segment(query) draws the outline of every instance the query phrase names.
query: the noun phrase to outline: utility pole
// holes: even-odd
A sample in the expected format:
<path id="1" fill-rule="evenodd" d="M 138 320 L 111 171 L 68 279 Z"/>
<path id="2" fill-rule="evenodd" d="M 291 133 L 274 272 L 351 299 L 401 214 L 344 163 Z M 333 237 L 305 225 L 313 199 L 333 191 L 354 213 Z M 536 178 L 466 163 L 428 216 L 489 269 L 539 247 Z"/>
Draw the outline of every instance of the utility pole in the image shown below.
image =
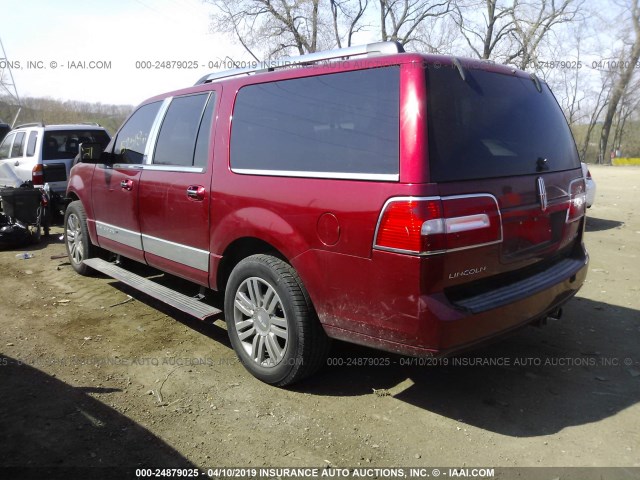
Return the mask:
<path id="1" fill-rule="evenodd" d="M 3 45 L 0 38 L 0 96 L 7 96 L 9 100 L 17 109 L 11 125 L 12 129 L 14 127 L 22 108 L 15 81 L 11 70 L 12 62 L 7 56 Z"/>

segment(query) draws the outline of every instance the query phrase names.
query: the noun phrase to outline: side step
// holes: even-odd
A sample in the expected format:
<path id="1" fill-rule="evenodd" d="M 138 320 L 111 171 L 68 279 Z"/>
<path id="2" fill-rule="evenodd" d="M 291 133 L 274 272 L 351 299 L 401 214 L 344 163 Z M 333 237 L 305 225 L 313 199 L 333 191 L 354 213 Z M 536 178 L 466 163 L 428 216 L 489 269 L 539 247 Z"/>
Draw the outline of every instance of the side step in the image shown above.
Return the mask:
<path id="1" fill-rule="evenodd" d="M 83 261 L 83 263 L 92 268 L 125 284 L 177 309 L 202 320 L 221 313 L 221 310 L 200 301 L 199 300 L 180 293 L 140 276 L 130 272 L 114 264 L 99 258 L 92 258 Z"/>

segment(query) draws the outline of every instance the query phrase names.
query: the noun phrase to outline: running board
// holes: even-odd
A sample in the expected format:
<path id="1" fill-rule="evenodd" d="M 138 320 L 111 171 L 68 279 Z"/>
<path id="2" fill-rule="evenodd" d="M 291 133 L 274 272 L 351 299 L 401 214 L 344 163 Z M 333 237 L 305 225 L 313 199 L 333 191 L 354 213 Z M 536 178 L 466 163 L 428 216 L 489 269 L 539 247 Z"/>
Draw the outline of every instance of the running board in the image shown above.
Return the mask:
<path id="1" fill-rule="evenodd" d="M 202 320 L 221 313 L 221 310 L 202 302 L 195 298 L 183 294 L 140 276 L 130 272 L 114 264 L 99 258 L 93 258 L 82 261 L 84 264 L 137 290 L 151 297 L 169 305 L 179 310 Z"/>

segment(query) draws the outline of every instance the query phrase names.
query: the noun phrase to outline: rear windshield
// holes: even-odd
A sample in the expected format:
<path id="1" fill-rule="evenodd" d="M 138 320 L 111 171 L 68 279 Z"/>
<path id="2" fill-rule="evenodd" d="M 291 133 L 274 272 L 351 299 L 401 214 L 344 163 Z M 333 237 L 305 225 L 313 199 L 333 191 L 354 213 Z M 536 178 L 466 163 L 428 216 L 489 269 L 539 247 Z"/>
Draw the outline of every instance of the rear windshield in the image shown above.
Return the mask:
<path id="1" fill-rule="evenodd" d="M 46 131 L 44 135 L 43 152 L 42 156 L 43 160 L 70 159 L 74 158 L 78 153 L 80 143 L 99 143 L 105 148 L 110 140 L 108 134 L 102 130 L 61 130 L 59 131 Z"/>
<path id="2" fill-rule="evenodd" d="M 431 177 L 433 181 L 451 181 L 533 174 L 542 171 L 557 171 L 579 168 L 579 159 L 573 138 L 560 108 L 546 84 L 541 83 L 542 93 L 537 90 L 533 80 L 479 70 L 465 69 L 466 81 L 462 79 L 457 69 L 449 67 L 436 68 L 430 65 L 427 76 L 428 98 L 428 134 Z M 546 163 L 547 170 L 539 168 Z"/>

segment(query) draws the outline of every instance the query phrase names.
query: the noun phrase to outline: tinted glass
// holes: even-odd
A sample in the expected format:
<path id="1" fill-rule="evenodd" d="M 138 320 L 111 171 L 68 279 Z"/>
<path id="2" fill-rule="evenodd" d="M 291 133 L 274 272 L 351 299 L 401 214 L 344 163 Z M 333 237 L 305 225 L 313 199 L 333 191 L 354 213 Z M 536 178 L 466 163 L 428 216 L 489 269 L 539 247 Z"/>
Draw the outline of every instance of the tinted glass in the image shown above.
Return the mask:
<path id="1" fill-rule="evenodd" d="M 38 135 L 37 131 L 31 131 L 29 135 L 27 146 L 26 156 L 28 157 L 32 157 L 35 153 L 37 139 Z"/>
<path id="2" fill-rule="evenodd" d="M 15 133 L 11 133 L 5 137 L 1 145 L 0 146 L 0 159 L 7 159 L 9 156 L 12 141 L 15 136 Z"/>
<path id="3" fill-rule="evenodd" d="M 300 172 L 368 174 L 398 174 L 399 140 L 399 67 L 387 67 L 253 85 L 242 88 L 238 93 L 233 116 L 230 153 L 232 168 Z"/>
<path id="4" fill-rule="evenodd" d="M 428 132 L 430 168 L 433 181 L 449 181 L 519 175 L 537 173 L 538 158 L 546 159 L 550 172 L 580 167 L 576 147 L 567 123 L 559 106 L 546 84 L 542 84 L 542 92 L 538 92 L 533 81 L 529 79 L 477 70 L 466 70 L 466 81 L 463 81 L 457 69 L 447 67 L 437 68 L 429 67 L 428 72 Z"/>
<path id="5" fill-rule="evenodd" d="M 203 111 L 208 94 L 201 94 L 174 98 L 167 111 L 160 130 L 153 160 L 154 164 L 166 165 L 193 166 L 194 151 L 198 129 L 202 118 Z"/>
<path id="6" fill-rule="evenodd" d="M 100 143 L 104 148 L 109 142 L 109 136 L 104 130 L 52 130 L 44 132 L 43 147 L 43 160 L 68 159 L 73 159 L 79 152 L 79 145 L 82 143 Z"/>
<path id="7" fill-rule="evenodd" d="M 215 103 L 215 94 L 212 93 L 207 104 L 200 126 L 194 156 L 194 166 L 199 167 L 205 167 L 208 162 L 208 155 Z"/>
<path id="8" fill-rule="evenodd" d="M 161 105 L 161 101 L 141 106 L 129 119 L 123 126 L 117 135 L 116 146 L 114 152 L 114 163 L 140 164 L 143 163 L 145 150 L 149 134 L 157 113 Z"/>
<path id="9" fill-rule="evenodd" d="M 25 136 L 25 132 L 17 132 L 11 151 L 10 158 L 23 157 L 23 148 Z"/>

